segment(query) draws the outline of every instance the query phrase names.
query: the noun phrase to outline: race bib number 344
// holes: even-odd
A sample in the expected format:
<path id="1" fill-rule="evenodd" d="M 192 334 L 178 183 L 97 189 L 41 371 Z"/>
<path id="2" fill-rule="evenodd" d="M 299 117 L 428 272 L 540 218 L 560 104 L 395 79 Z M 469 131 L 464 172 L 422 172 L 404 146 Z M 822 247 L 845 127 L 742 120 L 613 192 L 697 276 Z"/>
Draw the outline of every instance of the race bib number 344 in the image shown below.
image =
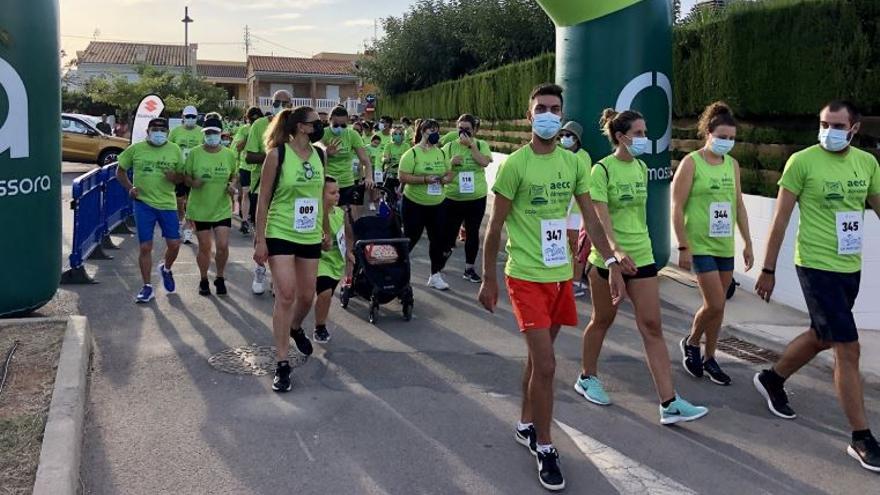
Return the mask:
<path id="1" fill-rule="evenodd" d="M 731 237 L 733 234 L 732 226 L 731 203 L 727 202 L 711 202 L 709 210 L 709 237 Z"/>

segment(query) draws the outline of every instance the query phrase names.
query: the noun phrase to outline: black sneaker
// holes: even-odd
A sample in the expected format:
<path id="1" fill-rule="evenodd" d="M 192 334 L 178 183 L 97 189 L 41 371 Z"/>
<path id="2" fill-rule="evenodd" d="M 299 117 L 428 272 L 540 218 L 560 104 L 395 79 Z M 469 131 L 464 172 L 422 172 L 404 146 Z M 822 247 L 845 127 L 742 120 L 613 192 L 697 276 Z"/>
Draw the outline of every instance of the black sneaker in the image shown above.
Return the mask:
<path id="1" fill-rule="evenodd" d="M 862 467 L 873 472 L 880 472 L 880 446 L 877 441 L 873 436 L 869 436 L 868 438 L 854 441 L 847 447 L 847 452 L 850 456 L 859 461 Z"/>
<path id="2" fill-rule="evenodd" d="M 303 329 L 300 328 L 296 330 L 292 329 L 290 331 L 290 337 L 294 340 L 296 347 L 300 354 L 307 357 L 313 353 L 313 347 L 310 339 L 306 335 Z"/>
<path id="3" fill-rule="evenodd" d="M 703 366 L 701 356 L 700 347 L 689 345 L 686 340 L 690 337 L 685 337 L 680 342 L 680 347 L 682 354 L 682 364 L 685 370 L 692 376 L 696 378 L 701 378 L 703 375 Z"/>
<path id="4" fill-rule="evenodd" d="M 215 287 L 216 289 L 216 293 L 218 296 L 227 295 L 227 289 L 225 283 L 225 279 L 222 277 L 217 277 L 214 282 Z"/>
<path id="5" fill-rule="evenodd" d="M 202 279 L 199 284 L 199 288 L 198 291 L 199 295 L 206 296 L 212 295 L 211 294 L 211 292 L 208 280 L 206 279 Z"/>
<path id="6" fill-rule="evenodd" d="M 703 363 L 703 368 L 706 373 L 712 382 L 716 383 L 716 384 L 725 386 L 730 385 L 731 379 L 720 367 L 714 358 L 711 358 Z"/>
<path id="7" fill-rule="evenodd" d="M 482 281 L 481 277 L 479 276 L 473 268 L 465 270 L 463 274 L 463 279 L 467 280 L 473 283 L 481 283 Z"/>
<path id="8" fill-rule="evenodd" d="M 331 338 L 330 334 L 325 325 L 320 325 L 315 328 L 313 335 L 314 341 L 320 343 L 325 344 L 329 342 Z"/>
<path id="9" fill-rule="evenodd" d="M 561 471 L 559 456 L 556 448 L 552 448 L 546 453 L 539 451 L 536 453 L 539 478 L 541 485 L 546 489 L 552 491 L 557 491 L 565 489 L 565 483 L 563 475 Z"/>
<path id="10" fill-rule="evenodd" d="M 781 418 L 788 419 L 792 419 L 796 418 L 796 414 L 789 405 L 787 395 L 782 385 L 774 385 L 768 375 L 769 370 L 764 370 L 755 374 L 753 380 L 754 386 L 758 391 L 766 400 L 768 409 L 775 415 Z"/>
<path id="11" fill-rule="evenodd" d="M 520 444 L 528 448 L 529 452 L 534 456 L 537 456 L 536 435 L 536 431 L 533 425 L 530 426 L 522 430 L 517 429 L 515 435 L 515 440 Z"/>
<path id="12" fill-rule="evenodd" d="M 239 230 L 242 235 L 248 235 L 250 232 L 250 226 L 248 222 L 249 221 L 241 221 L 241 226 Z"/>
<path id="13" fill-rule="evenodd" d="M 292 382 L 290 378 L 291 368 L 287 361 L 279 362 L 276 368 L 272 388 L 276 392 L 282 393 L 290 391 L 292 388 Z"/>

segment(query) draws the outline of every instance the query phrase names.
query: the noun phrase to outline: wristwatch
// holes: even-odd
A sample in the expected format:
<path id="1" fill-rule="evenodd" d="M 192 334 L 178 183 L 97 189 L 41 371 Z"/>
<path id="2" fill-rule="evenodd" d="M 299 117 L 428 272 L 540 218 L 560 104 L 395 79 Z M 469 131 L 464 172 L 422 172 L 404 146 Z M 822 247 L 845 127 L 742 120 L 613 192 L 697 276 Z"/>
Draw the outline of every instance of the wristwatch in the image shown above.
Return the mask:
<path id="1" fill-rule="evenodd" d="M 612 256 L 604 260 L 606 267 L 610 267 L 613 264 L 619 264 L 619 260 L 614 256 Z"/>

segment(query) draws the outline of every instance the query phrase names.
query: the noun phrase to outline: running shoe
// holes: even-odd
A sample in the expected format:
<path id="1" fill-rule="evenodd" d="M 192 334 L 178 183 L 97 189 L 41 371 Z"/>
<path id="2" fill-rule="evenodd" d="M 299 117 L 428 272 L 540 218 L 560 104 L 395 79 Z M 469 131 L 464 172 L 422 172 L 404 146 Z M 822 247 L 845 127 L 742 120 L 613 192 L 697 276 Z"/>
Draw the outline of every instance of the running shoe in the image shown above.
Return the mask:
<path id="1" fill-rule="evenodd" d="M 154 291 L 150 284 L 145 284 L 136 296 L 135 301 L 137 303 L 147 303 L 155 298 Z"/>
<path id="2" fill-rule="evenodd" d="M 696 378 L 701 378 L 703 375 L 703 365 L 701 357 L 701 351 L 699 346 L 693 346 L 688 344 L 687 341 L 689 337 L 687 336 L 680 341 L 680 347 L 682 354 L 682 365 L 687 373 Z"/>
<path id="3" fill-rule="evenodd" d="M 265 267 L 261 266 L 257 266 L 254 270 L 254 279 L 252 285 L 252 292 L 256 295 L 262 295 L 266 290 L 266 278 L 267 271 Z"/>
<path id="4" fill-rule="evenodd" d="M 730 385 L 731 379 L 720 367 L 714 358 L 710 358 L 703 363 L 703 368 L 711 381 L 719 385 L 725 386 Z"/>
<path id="5" fill-rule="evenodd" d="M 291 371 L 291 367 L 287 361 L 284 361 L 277 364 L 272 387 L 273 391 L 281 393 L 288 392 L 292 389 L 292 382 L 290 377 Z"/>
<path id="6" fill-rule="evenodd" d="M 571 285 L 573 286 L 574 297 L 582 297 L 586 295 L 586 286 L 579 282 L 575 282 Z"/>
<path id="7" fill-rule="evenodd" d="M 574 389 L 581 395 L 589 401 L 595 404 L 606 406 L 611 404 L 610 398 L 609 398 L 604 389 L 602 382 L 596 376 L 590 376 L 585 379 L 580 376 L 574 385 Z"/>
<path id="8" fill-rule="evenodd" d="M 516 429 L 515 440 L 520 444 L 526 447 L 533 456 L 537 456 L 536 435 L 536 431 L 533 425 L 531 425 L 524 430 Z"/>
<path id="9" fill-rule="evenodd" d="M 310 356 L 313 352 L 313 347 L 310 339 L 306 335 L 303 329 L 301 328 L 295 330 L 293 329 L 290 330 L 290 337 L 294 340 L 296 348 L 300 354 L 306 357 Z"/>
<path id="10" fill-rule="evenodd" d="M 463 275 L 463 279 L 473 283 L 481 283 L 482 281 L 481 277 L 479 276 L 473 268 L 469 268 L 464 271 Z"/>
<path id="11" fill-rule="evenodd" d="M 172 272 L 172 271 L 165 268 L 164 261 L 158 265 L 158 270 L 163 282 L 163 286 L 167 293 L 174 293 L 176 287 Z"/>
<path id="12" fill-rule="evenodd" d="M 193 243 L 193 232 L 192 230 L 188 228 L 184 228 L 183 231 L 183 243 L 188 245 Z"/>
<path id="13" fill-rule="evenodd" d="M 863 468 L 875 472 L 880 472 L 880 446 L 877 441 L 872 435 L 867 438 L 860 440 L 854 440 L 847 448 L 847 453 L 852 457 L 858 461 Z"/>
<path id="14" fill-rule="evenodd" d="M 758 391 L 765 399 L 769 410 L 775 415 L 784 419 L 796 419 L 796 414 L 789 405 L 787 394 L 782 384 L 777 384 L 769 375 L 769 370 L 764 370 L 755 374 L 753 380 L 753 384 Z"/>
<path id="15" fill-rule="evenodd" d="M 442 274 L 438 272 L 430 276 L 427 283 L 428 286 L 434 289 L 444 291 L 449 289 L 448 283 L 443 279 Z"/>
<path id="16" fill-rule="evenodd" d="M 326 325 L 317 325 L 313 333 L 313 337 L 315 341 L 322 344 L 326 344 L 330 341 L 331 337 L 328 330 L 327 331 Z"/>
<path id="17" fill-rule="evenodd" d="M 549 452 L 543 452 L 539 450 L 536 454 L 539 481 L 544 488 L 551 491 L 559 491 L 565 489 L 565 483 L 560 464 L 559 454 L 555 448 L 551 448 Z"/>
<path id="18" fill-rule="evenodd" d="M 667 407 L 659 406 L 659 410 L 661 418 L 661 424 L 666 425 L 682 422 L 686 422 L 693 421 L 702 417 L 708 413 L 708 408 L 701 406 L 694 406 L 677 395 L 671 404 Z"/>
<path id="19" fill-rule="evenodd" d="M 222 277 L 217 277 L 214 282 L 216 290 L 216 294 L 219 296 L 224 296 L 228 294 L 227 287 L 226 289 L 225 279 Z"/>
<path id="20" fill-rule="evenodd" d="M 209 283 L 207 279 L 202 279 L 201 281 L 200 279 L 199 287 L 198 291 L 199 295 L 207 296 L 211 295 L 211 293 Z"/>
<path id="21" fill-rule="evenodd" d="M 241 221 L 241 226 L 239 230 L 242 235 L 249 235 L 250 233 L 250 226 L 248 221 L 246 220 Z"/>

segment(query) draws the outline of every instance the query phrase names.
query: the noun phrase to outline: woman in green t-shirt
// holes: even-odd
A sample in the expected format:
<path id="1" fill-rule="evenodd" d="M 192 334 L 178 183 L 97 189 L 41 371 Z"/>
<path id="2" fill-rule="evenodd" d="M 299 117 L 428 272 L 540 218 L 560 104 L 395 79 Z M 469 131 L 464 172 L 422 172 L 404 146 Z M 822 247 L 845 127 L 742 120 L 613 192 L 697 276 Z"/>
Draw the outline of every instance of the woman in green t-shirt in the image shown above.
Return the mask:
<path id="1" fill-rule="evenodd" d="M 277 366 L 272 388 L 278 393 L 291 390 L 290 367 L 288 360 L 289 342 L 288 331 L 301 354 L 308 355 L 312 352 L 311 343 L 301 327 L 302 322 L 309 311 L 314 297 L 318 266 L 322 250 L 330 248 L 330 231 L 327 213 L 323 206 L 324 166 L 313 144 L 322 137 L 323 127 L 316 112 L 311 107 L 299 107 L 293 110 L 285 109 L 275 115 L 266 134 L 265 147 L 267 154 L 262 166 L 260 181 L 254 260 L 262 266 L 267 260 L 271 269 L 275 297 L 273 313 L 273 331 L 277 352 Z M 279 162 L 281 148 L 285 158 Z"/>
<path id="2" fill-rule="evenodd" d="M 702 378 L 704 370 L 712 381 L 720 385 L 730 385 L 731 378 L 720 368 L 714 357 L 721 325 L 723 320 L 727 291 L 732 282 L 734 266 L 735 242 L 733 226 L 738 226 L 744 242 L 743 256 L 746 270 L 752 268 L 753 256 L 747 216 L 741 193 L 739 163 L 728 154 L 735 144 L 736 122 L 729 107 L 721 102 L 715 102 L 705 109 L 698 123 L 698 132 L 706 139 L 704 147 L 686 156 L 677 168 L 673 182 L 673 222 L 678 243 L 679 265 L 682 269 L 695 271 L 704 303 L 696 313 L 689 336 L 681 340 L 682 364 L 687 372 L 697 378 Z M 705 333 L 705 352 L 701 357 L 700 340 Z"/>
<path id="3" fill-rule="evenodd" d="M 439 125 L 435 120 L 427 119 L 421 122 L 417 129 L 415 139 L 416 145 L 402 155 L 400 160 L 399 171 L 399 179 L 404 186 L 401 211 L 405 236 L 410 239 L 410 251 L 414 248 L 426 229 L 428 234 L 431 265 L 431 275 L 428 280 L 429 287 L 446 291 L 449 287 L 440 274 L 446 255 L 448 244 L 445 238 L 445 215 L 443 204 L 445 197 L 444 186 L 451 181 L 452 173 L 443 152 L 437 145 L 440 139 Z"/>
<path id="4" fill-rule="evenodd" d="M 640 113 L 629 110 L 618 113 L 612 109 L 606 109 L 599 124 L 614 147 L 614 153 L 597 162 L 592 170 L 591 199 L 609 241 L 621 264 L 627 291 L 633 303 L 637 326 L 641 334 L 648 364 L 660 402 L 659 411 L 662 425 L 698 419 L 709 412 L 705 407 L 695 406 L 677 395 L 673 383 L 670 361 L 662 330 L 658 279 L 646 218 L 648 173 L 645 163 L 637 157 L 647 151 L 649 146 L 645 120 Z M 610 405 L 610 400 L 597 376 L 598 360 L 607 331 L 614 322 L 618 308 L 612 302 L 605 263 L 594 245 L 588 261 L 597 268 L 589 273 L 593 311 L 583 336 L 583 370 L 574 388 L 589 401 L 602 405 Z"/>
<path id="5" fill-rule="evenodd" d="M 187 157 L 184 169 L 185 184 L 191 189 L 187 203 L 186 218 L 194 223 L 198 242 L 197 264 L 200 273 L 199 294 L 206 296 L 211 294 L 207 273 L 209 268 L 212 248 L 212 238 L 216 245 L 215 263 L 216 275 L 214 283 L 217 295 L 227 295 L 224 274 L 225 267 L 229 254 L 229 231 L 231 227 L 232 199 L 236 191 L 237 173 L 237 158 L 235 153 L 221 144 L 221 121 L 217 119 L 206 119 L 203 129 L 204 137 L 204 144 L 191 150 Z"/>

